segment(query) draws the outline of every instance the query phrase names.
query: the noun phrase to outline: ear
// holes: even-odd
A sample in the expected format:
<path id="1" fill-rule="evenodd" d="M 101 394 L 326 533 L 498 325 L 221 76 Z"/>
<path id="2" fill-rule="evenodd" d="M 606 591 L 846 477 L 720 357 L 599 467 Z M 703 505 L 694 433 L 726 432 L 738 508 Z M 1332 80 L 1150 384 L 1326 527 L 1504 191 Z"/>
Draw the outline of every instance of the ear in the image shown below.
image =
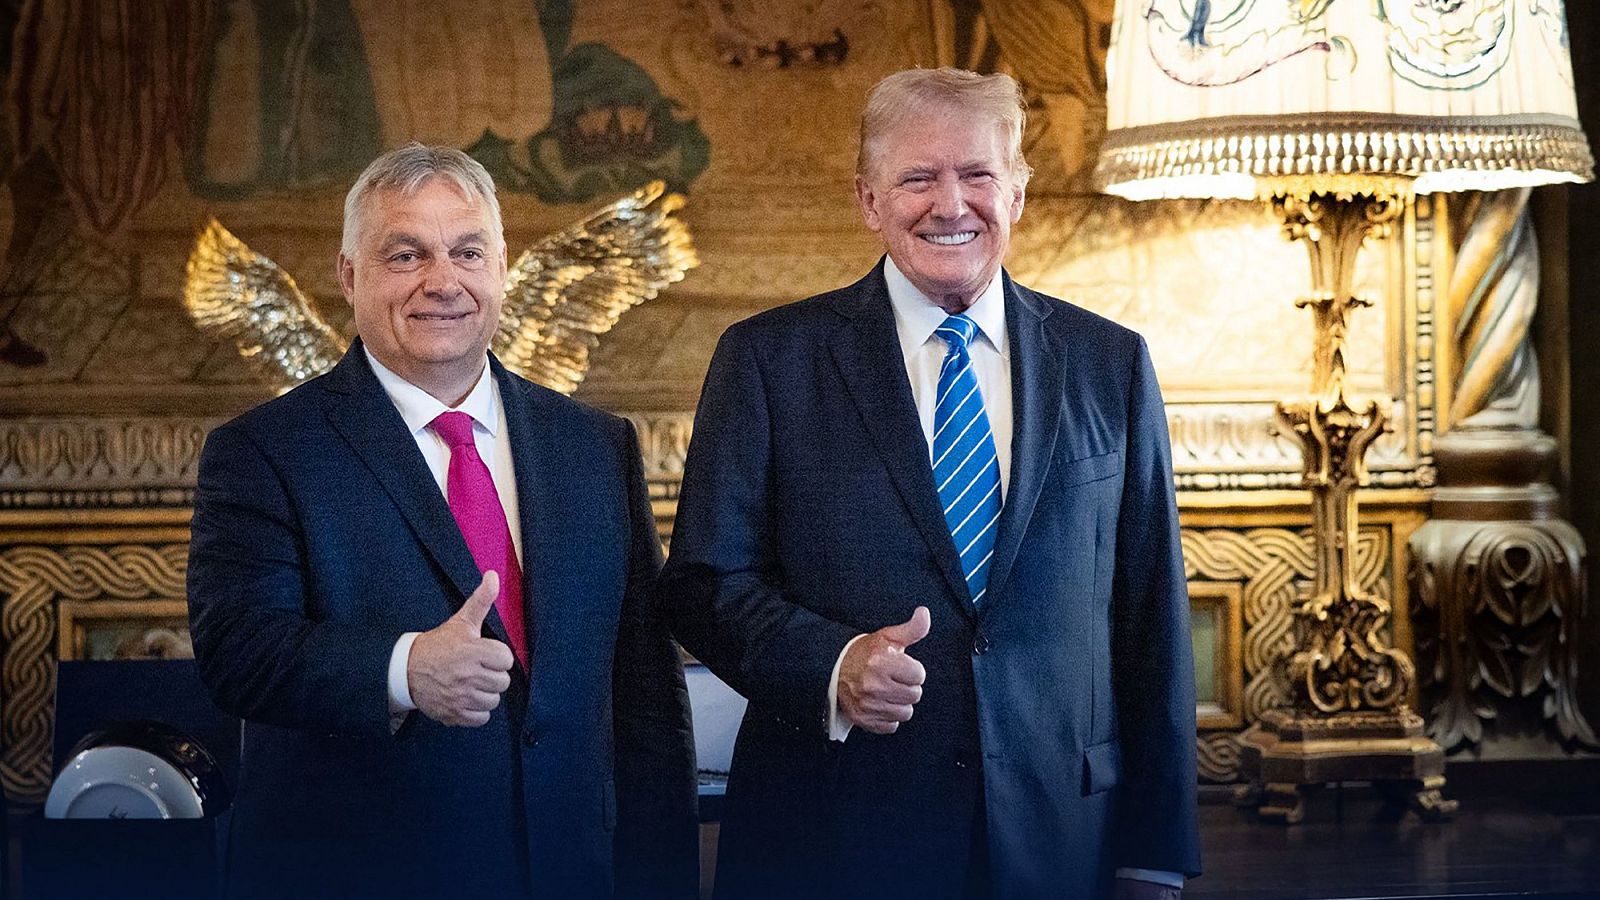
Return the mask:
<path id="1" fill-rule="evenodd" d="M 862 175 L 857 175 L 855 179 L 855 193 L 866 225 L 871 231 L 878 233 L 881 229 L 881 219 L 876 206 L 877 195 L 868 181 Z"/>
<path id="2" fill-rule="evenodd" d="M 347 302 L 353 306 L 353 295 L 355 283 L 354 265 L 342 250 L 337 256 L 337 271 L 339 283 L 343 294 Z"/>
<path id="3" fill-rule="evenodd" d="M 1015 225 L 1020 220 L 1025 204 L 1026 183 L 1020 181 L 1013 185 L 1013 193 L 1009 209 L 1009 216 L 1011 224 Z"/>

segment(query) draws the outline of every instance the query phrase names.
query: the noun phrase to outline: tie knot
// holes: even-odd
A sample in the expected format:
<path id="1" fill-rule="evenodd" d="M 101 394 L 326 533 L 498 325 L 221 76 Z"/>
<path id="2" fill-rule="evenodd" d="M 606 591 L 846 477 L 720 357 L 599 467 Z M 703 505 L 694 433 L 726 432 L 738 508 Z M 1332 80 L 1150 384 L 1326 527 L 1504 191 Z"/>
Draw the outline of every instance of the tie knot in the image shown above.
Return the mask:
<path id="1" fill-rule="evenodd" d="M 976 335 L 978 328 L 975 322 L 963 314 L 956 314 L 948 317 L 935 331 L 953 350 L 959 345 L 960 349 L 965 349 Z"/>
<path id="2" fill-rule="evenodd" d="M 429 425 L 446 443 L 452 450 L 459 447 L 474 445 L 472 416 L 464 412 L 449 411 L 440 414 Z"/>

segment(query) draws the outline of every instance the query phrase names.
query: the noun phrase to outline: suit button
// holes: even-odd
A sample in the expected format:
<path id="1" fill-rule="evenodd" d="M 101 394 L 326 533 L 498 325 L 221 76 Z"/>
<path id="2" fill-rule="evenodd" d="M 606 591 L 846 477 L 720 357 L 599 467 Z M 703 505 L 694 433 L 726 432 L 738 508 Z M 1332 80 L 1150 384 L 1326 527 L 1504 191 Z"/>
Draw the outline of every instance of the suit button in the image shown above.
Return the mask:
<path id="1" fill-rule="evenodd" d="M 523 741 L 526 746 L 530 748 L 534 748 L 538 746 L 540 742 L 540 737 L 536 731 L 531 727 L 524 729 L 523 736 Z"/>
<path id="2" fill-rule="evenodd" d="M 984 633 L 980 632 L 975 635 L 973 646 L 973 651 L 974 655 L 982 655 L 988 651 L 991 647 L 990 639 Z"/>

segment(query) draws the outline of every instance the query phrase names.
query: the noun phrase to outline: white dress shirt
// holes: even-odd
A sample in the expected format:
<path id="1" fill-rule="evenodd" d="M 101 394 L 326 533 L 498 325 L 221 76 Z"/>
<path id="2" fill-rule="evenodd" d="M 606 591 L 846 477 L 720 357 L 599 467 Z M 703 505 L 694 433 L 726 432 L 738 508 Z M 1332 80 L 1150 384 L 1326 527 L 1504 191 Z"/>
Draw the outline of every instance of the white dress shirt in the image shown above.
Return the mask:
<path id="1" fill-rule="evenodd" d="M 968 348 L 993 436 L 999 467 L 1002 501 L 1008 495 L 1014 426 L 1012 380 L 1002 278 L 998 273 L 965 313 L 979 328 Z M 933 333 L 950 315 L 914 286 L 889 257 L 885 257 L 884 272 L 899 341 L 920 423 L 931 455 L 938 377 L 949 345 Z M 839 712 L 837 698 L 839 676 L 844 655 L 860 636 L 848 643 L 836 661 L 827 691 L 829 739 L 844 742 L 853 727 Z M 1181 873 L 1125 868 L 1117 870 L 1117 876 L 1182 888 L 1184 879 Z"/>
<path id="2" fill-rule="evenodd" d="M 468 414 L 473 419 L 473 434 L 477 450 L 487 467 L 508 522 L 511 539 L 520 565 L 523 556 L 518 500 L 508 427 L 497 381 L 489 373 L 486 355 L 484 368 L 471 392 L 452 410 Z M 417 445 L 439 489 L 448 502 L 447 478 L 450 455 L 449 447 L 428 425 L 439 415 L 453 409 L 384 366 L 364 347 L 367 360 L 383 389 L 400 414 Z M 399 717 L 416 708 L 409 691 L 407 665 L 411 648 L 419 632 L 407 632 L 396 642 L 388 669 L 388 690 L 391 715 Z"/>
<path id="3" fill-rule="evenodd" d="M 946 342 L 933 333 L 950 315 L 914 286 L 890 258 L 885 257 L 884 274 L 907 375 L 931 461 L 938 376 L 948 349 Z M 999 469 L 1002 503 L 1009 490 L 1013 426 L 1013 404 L 1009 350 L 1001 278 L 998 273 L 965 313 L 979 328 L 968 348 L 993 436 Z M 845 645 L 832 671 L 827 696 L 829 710 L 828 729 L 830 739 L 843 742 L 853 727 L 839 712 L 837 700 L 838 681 L 844 655 L 860 636 Z"/>
<path id="4" fill-rule="evenodd" d="M 979 327 L 968 349 L 991 429 L 997 454 L 1003 500 L 1010 484 L 1013 424 L 1013 401 L 1009 348 L 1001 277 L 997 275 L 964 314 Z M 931 459 L 938 378 L 949 348 L 945 341 L 933 333 L 950 315 L 919 291 L 890 259 L 886 258 L 884 272 L 908 378 Z"/>

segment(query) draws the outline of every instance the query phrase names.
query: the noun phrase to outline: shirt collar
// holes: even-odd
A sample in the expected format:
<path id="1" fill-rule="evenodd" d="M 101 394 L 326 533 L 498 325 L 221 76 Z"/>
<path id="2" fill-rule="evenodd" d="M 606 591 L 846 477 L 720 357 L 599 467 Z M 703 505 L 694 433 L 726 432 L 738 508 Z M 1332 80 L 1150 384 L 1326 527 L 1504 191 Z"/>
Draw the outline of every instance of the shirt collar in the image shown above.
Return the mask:
<path id="1" fill-rule="evenodd" d="M 363 350 L 375 376 L 413 435 L 423 430 L 441 413 L 453 410 L 431 395 L 382 365 L 364 345 Z M 499 393 L 495 378 L 486 376 L 488 371 L 488 359 L 485 355 L 484 368 L 472 390 L 454 410 L 466 413 L 492 436 L 496 436 L 499 422 Z"/>
<path id="2" fill-rule="evenodd" d="M 911 283 L 890 257 L 885 256 L 884 275 L 904 355 L 908 358 L 934 336 L 935 331 L 949 315 Z M 1002 279 L 998 272 L 965 314 L 978 326 L 978 333 L 1004 356 L 1007 348 Z"/>

